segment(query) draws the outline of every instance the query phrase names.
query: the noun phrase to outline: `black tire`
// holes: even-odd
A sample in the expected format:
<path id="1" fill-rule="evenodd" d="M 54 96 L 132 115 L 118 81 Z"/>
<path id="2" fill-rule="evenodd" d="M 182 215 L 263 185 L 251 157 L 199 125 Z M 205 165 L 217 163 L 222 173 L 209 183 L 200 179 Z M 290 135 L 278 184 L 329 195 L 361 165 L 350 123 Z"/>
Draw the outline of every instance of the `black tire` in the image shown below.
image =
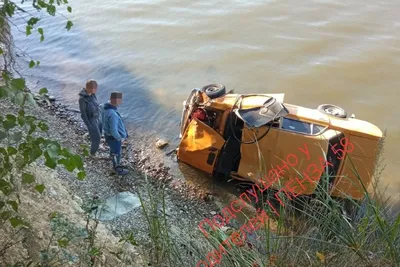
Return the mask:
<path id="1" fill-rule="evenodd" d="M 210 84 L 203 87 L 202 90 L 210 99 L 214 99 L 222 96 L 226 94 L 226 89 L 224 85 L 220 84 Z"/>
<path id="2" fill-rule="evenodd" d="M 342 108 L 341 107 L 329 104 L 324 104 L 319 106 L 318 106 L 317 110 L 325 114 L 336 117 L 341 118 L 347 118 L 347 112 Z"/>

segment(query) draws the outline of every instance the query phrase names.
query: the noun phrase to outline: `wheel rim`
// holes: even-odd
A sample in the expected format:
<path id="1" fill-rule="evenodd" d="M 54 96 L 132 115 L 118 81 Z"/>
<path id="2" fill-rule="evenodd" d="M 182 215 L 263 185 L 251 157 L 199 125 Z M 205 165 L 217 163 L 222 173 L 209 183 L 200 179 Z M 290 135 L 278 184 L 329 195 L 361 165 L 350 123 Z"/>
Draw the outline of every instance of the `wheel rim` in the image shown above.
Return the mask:
<path id="1" fill-rule="evenodd" d="M 206 92 L 213 92 L 217 90 L 218 90 L 218 88 L 214 86 L 210 87 L 209 86 L 206 90 Z"/>
<path id="2" fill-rule="evenodd" d="M 341 109 L 340 108 L 332 107 L 328 107 L 324 109 L 326 113 L 333 115 L 341 115 L 342 113 Z"/>

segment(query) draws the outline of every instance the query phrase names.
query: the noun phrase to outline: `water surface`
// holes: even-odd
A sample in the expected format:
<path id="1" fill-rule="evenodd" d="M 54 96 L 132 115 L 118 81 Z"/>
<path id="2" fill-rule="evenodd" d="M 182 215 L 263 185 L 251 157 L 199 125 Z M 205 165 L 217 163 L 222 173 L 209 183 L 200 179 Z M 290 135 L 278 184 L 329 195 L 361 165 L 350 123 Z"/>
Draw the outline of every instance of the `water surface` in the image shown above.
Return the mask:
<path id="1" fill-rule="evenodd" d="M 400 82 L 400 2 L 393 0 L 374 1 L 370 0 L 335 1 L 331 0 L 299 1 L 184 1 L 180 0 L 130 1 L 76 1 L 69 1 L 73 9 L 72 15 L 64 12 L 75 24 L 70 32 L 64 30 L 65 20 L 59 16 L 55 18 L 43 18 L 45 41 L 40 44 L 39 36 L 35 34 L 27 38 L 14 27 L 15 41 L 20 50 L 15 52 L 28 51 L 31 58 L 42 61 L 38 69 L 28 70 L 30 85 L 35 88 L 47 87 L 56 96 L 76 107 L 79 90 L 89 78 L 97 79 L 100 85 L 98 96 L 104 102 L 112 90 L 121 90 L 124 94 L 124 101 L 120 109 L 131 129 L 140 136 L 137 143 L 147 147 L 156 135 L 166 138 L 174 145 L 178 144 L 179 124 L 182 103 L 191 88 L 211 83 L 222 83 L 239 93 L 286 93 L 286 102 L 314 108 L 323 103 L 329 103 L 341 106 L 361 119 L 377 124 L 383 130 L 388 129 L 385 155 L 387 166 L 382 178 L 382 188 L 389 184 L 388 191 L 389 195 L 396 196 L 400 189 L 400 162 L 398 156 L 400 137 L 400 111 L 398 105 Z M 19 63 L 24 69 L 30 57 L 20 57 Z M 15 22 L 23 30 L 23 17 L 17 16 Z M 174 171 L 180 175 L 182 168 L 175 167 Z M 155 153 L 161 159 L 163 154 Z"/>

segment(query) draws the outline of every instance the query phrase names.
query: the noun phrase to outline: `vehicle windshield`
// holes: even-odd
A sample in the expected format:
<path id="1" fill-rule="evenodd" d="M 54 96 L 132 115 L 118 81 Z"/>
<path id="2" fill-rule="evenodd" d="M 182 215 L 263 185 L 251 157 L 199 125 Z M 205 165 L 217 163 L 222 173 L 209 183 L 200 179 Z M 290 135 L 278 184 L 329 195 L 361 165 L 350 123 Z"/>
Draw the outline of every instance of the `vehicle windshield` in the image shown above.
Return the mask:
<path id="1" fill-rule="evenodd" d="M 249 109 L 239 109 L 235 110 L 236 115 L 245 122 L 248 126 L 257 128 L 267 124 L 272 121 L 280 117 L 286 116 L 289 112 L 282 103 L 278 101 L 274 98 L 270 98 L 265 102 L 263 106 L 258 107 Z"/>

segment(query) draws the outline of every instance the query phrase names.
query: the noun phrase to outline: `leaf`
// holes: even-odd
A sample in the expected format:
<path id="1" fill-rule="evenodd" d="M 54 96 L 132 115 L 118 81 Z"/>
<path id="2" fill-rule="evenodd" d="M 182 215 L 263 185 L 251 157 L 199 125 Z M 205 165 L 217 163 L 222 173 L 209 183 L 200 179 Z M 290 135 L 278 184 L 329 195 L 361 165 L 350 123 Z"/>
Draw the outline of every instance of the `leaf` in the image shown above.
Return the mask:
<path id="1" fill-rule="evenodd" d="M 31 174 L 27 173 L 23 173 L 22 176 L 22 184 L 30 184 L 34 182 L 35 182 L 35 177 Z"/>
<path id="2" fill-rule="evenodd" d="M 19 92 L 11 99 L 13 103 L 22 107 L 24 103 L 25 95 L 25 93 L 23 92 Z"/>
<path id="3" fill-rule="evenodd" d="M 14 218 L 10 218 L 9 220 L 13 228 L 15 228 L 20 225 L 23 225 L 24 223 L 21 219 L 17 217 L 12 217 Z"/>
<path id="4" fill-rule="evenodd" d="M 14 15 L 15 9 L 15 4 L 12 2 L 5 2 L 4 5 L 5 6 L 1 8 L 3 9 L 4 8 L 6 12 L 9 17 L 12 17 Z"/>
<path id="5" fill-rule="evenodd" d="M 6 210 L 5 212 L 4 210 L 1 214 L 0 212 L 0 219 L 5 220 L 9 219 L 12 215 L 11 211 Z"/>
<path id="6" fill-rule="evenodd" d="M 32 94 L 33 93 L 28 93 L 26 94 L 28 102 L 28 103 L 32 105 L 36 106 L 36 102 Z"/>
<path id="7" fill-rule="evenodd" d="M 36 61 L 36 65 L 39 66 L 40 65 L 40 61 Z"/>
<path id="8" fill-rule="evenodd" d="M 37 145 L 44 144 L 45 143 L 45 139 L 43 137 L 39 137 L 33 142 Z"/>
<path id="9" fill-rule="evenodd" d="M 89 156 L 89 150 L 85 148 L 84 148 L 82 152 L 84 153 L 82 154 L 86 157 Z"/>
<path id="10" fill-rule="evenodd" d="M 14 121 L 15 123 L 16 119 L 16 116 L 15 116 L 11 114 L 7 114 L 6 117 L 7 120 Z"/>
<path id="11" fill-rule="evenodd" d="M 72 155 L 70 158 L 71 163 L 77 168 L 81 170 L 82 168 L 83 170 L 83 162 L 82 158 L 78 155 Z"/>
<path id="12" fill-rule="evenodd" d="M 15 91 L 24 91 L 25 89 L 25 80 L 22 78 L 15 78 L 17 79 L 12 79 L 10 85 L 11 89 Z"/>
<path id="13" fill-rule="evenodd" d="M 5 202 L 4 201 L 0 201 L 0 210 L 5 206 Z"/>
<path id="14" fill-rule="evenodd" d="M 33 68 L 35 65 L 35 61 L 31 60 L 29 64 L 29 68 Z"/>
<path id="15" fill-rule="evenodd" d="M 43 184 L 39 184 L 34 187 L 36 191 L 37 191 L 42 194 L 45 189 L 45 186 Z"/>
<path id="16" fill-rule="evenodd" d="M 10 205 L 15 212 L 18 212 L 18 203 L 15 201 L 10 201 L 12 200 L 6 202 L 8 203 L 6 204 Z"/>
<path id="17" fill-rule="evenodd" d="M 51 158 L 50 157 L 46 157 L 45 166 L 46 166 L 52 169 L 55 169 L 57 165 L 55 161 Z M 46 152 L 45 153 L 46 155 Z"/>
<path id="18" fill-rule="evenodd" d="M 8 75 L 6 71 L 5 70 L 2 74 L 2 76 L 5 81 L 9 81 L 10 80 L 10 76 Z"/>
<path id="19" fill-rule="evenodd" d="M 54 145 L 56 144 L 52 144 L 48 146 L 46 151 L 50 158 L 55 158 L 60 154 L 58 153 L 59 149 L 58 146 Z"/>
<path id="20" fill-rule="evenodd" d="M 18 150 L 16 148 L 12 147 L 8 147 L 7 149 L 8 153 L 10 156 L 13 155 L 17 154 Z"/>
<path id="21" fill-rule="evenodd" d="M 28 20 L 27 24 L 31 26 L 34 26 L 39 20 L 40 22 L 40 18 L 32 17 Z"/>
<path id="22" fill-rule="evenodd" d="M 44 40 L 44 35 L 42 35 L 40 39 L 41 42 L 45 41 Z"/>
<path id="23" fill-rule="evenodd" d="M 56 11 L 56 7 L 52 5 L 47 5 L 47 11 L 50 15 L 54 16 Z"/>
<path id="24" fill-rule="evenodd" d="M 3 98 L 8 96 L 8 91 L 5 87 L 1 86 L 0 87 L 0 98 Z"/>
<path id="25" fill-rule="evenodd" d="M 324 263 L 325 261 L 325 257 L 322 253 L 318 252 L 316 252 L 316 255 L 321 262 Z"/>
<path id="26" fill-rule="evenodd" d="M 64 165 L 67 170 L 67 171 L 72 172 L 75 168 L 76 167 L 72 164 L 71 164 L 70 160 L 66 158 L 63 158 L 59 160 L 58 163 Z"/>
<path id="27" fill-rule="evenodd" d="M 20 126 L 24 126 L 25 124 L 25 120 L 24 115 L 19 114 L 18 119 L 18 123 Z M 20 112 L 22 111 L 24 113 L 22 109 Z"/>
<path id="28" fill-rule="evenodd" d="M 45 89 L 44 87 L 39 90 L 39 95 L 43 95 L 48 93 L 49 91 L 48 92 L 46 87 Z"/>
<path id="29" fill-rule="evenodd" d="M 68 246 L 69 240 L 66 238 L 62 238 L 57 240 L 58 244 L 58 246 L 62 248 L 66 248 Z"/>
<path id="30" fill-rule="evenodd" d="M 43 8 L 47 7 L 47 4 L 42 0 L 38 0 L 37 3 L 41 8 Z"/>
<path id="31" fill-rule="evenodd" d="M 0 55 L 3 54 L 3 51 L 1 47 L 0 48 Z"/>
<path id="32" fill-rule="evenodd" d="M 40 121 L 37 126 L 42 130 L 42 131 L 47 132 L 49 129 L 48 125 L 43 121 Z"/>
<path id="33" fill-rule="evenodd" d="M 38 30 L 37 30 L 41 36 L 42 35 L 44 34 L 43 28 L 38 28 Z"/>
<path id="34" fill-rule="evenodd" d="M 28 132 L 29 135 L 33 133 L 36 129 L 36 125 L 35 124 L 31 124 L 30 126 L 30 130 Z"/>
<path id="35" fill-rule="evenodd" d="M 86 176 L 86 175 L 85 171 L 80 171 L 77 176 L 78 176 L 78 180 L 84 180 Z"/>
<path id="36" fill-rule="evenodd" d="M 3 121 L 3 127 L 7 130 L 14 128 L 16 125 L 16 118 L 15 116 L 11 114 L 7 114 L 6 118 L 7 119 Z"/>
<path id="37" fill-rule="evenodd" d="M 12 188 L 10 183 L 3 179 L 0 179 L 0 191 L 1 191 L 6 195 L 10 194 Z"/>
<path id="38" fill-rule="evenodd" d="M 6 149 L 2 147 L 0 147 L 0 153 L 4 155 L 4 156 L 8 156 L 8 153 Z"/>
<path id="39" fill-rule="evenodd" d="M 69 31 L 73 25 L 72 21 L 69 21 L 69 19 L 66 25 L 66 29 Z"/>
<path id="40" fill-rule="evenodd" d="M 28 25 L 26 27 L 26 36 L 32 35 L 31 34 L 31 30 L 34 28 L 32 26 Z"/>
<path id="41" fill-rule="evenodd" d="M 72 12 L 72 7 L 70 6 L 67 7 L 68 12 L 72 13 L 70 12 Z"/>

